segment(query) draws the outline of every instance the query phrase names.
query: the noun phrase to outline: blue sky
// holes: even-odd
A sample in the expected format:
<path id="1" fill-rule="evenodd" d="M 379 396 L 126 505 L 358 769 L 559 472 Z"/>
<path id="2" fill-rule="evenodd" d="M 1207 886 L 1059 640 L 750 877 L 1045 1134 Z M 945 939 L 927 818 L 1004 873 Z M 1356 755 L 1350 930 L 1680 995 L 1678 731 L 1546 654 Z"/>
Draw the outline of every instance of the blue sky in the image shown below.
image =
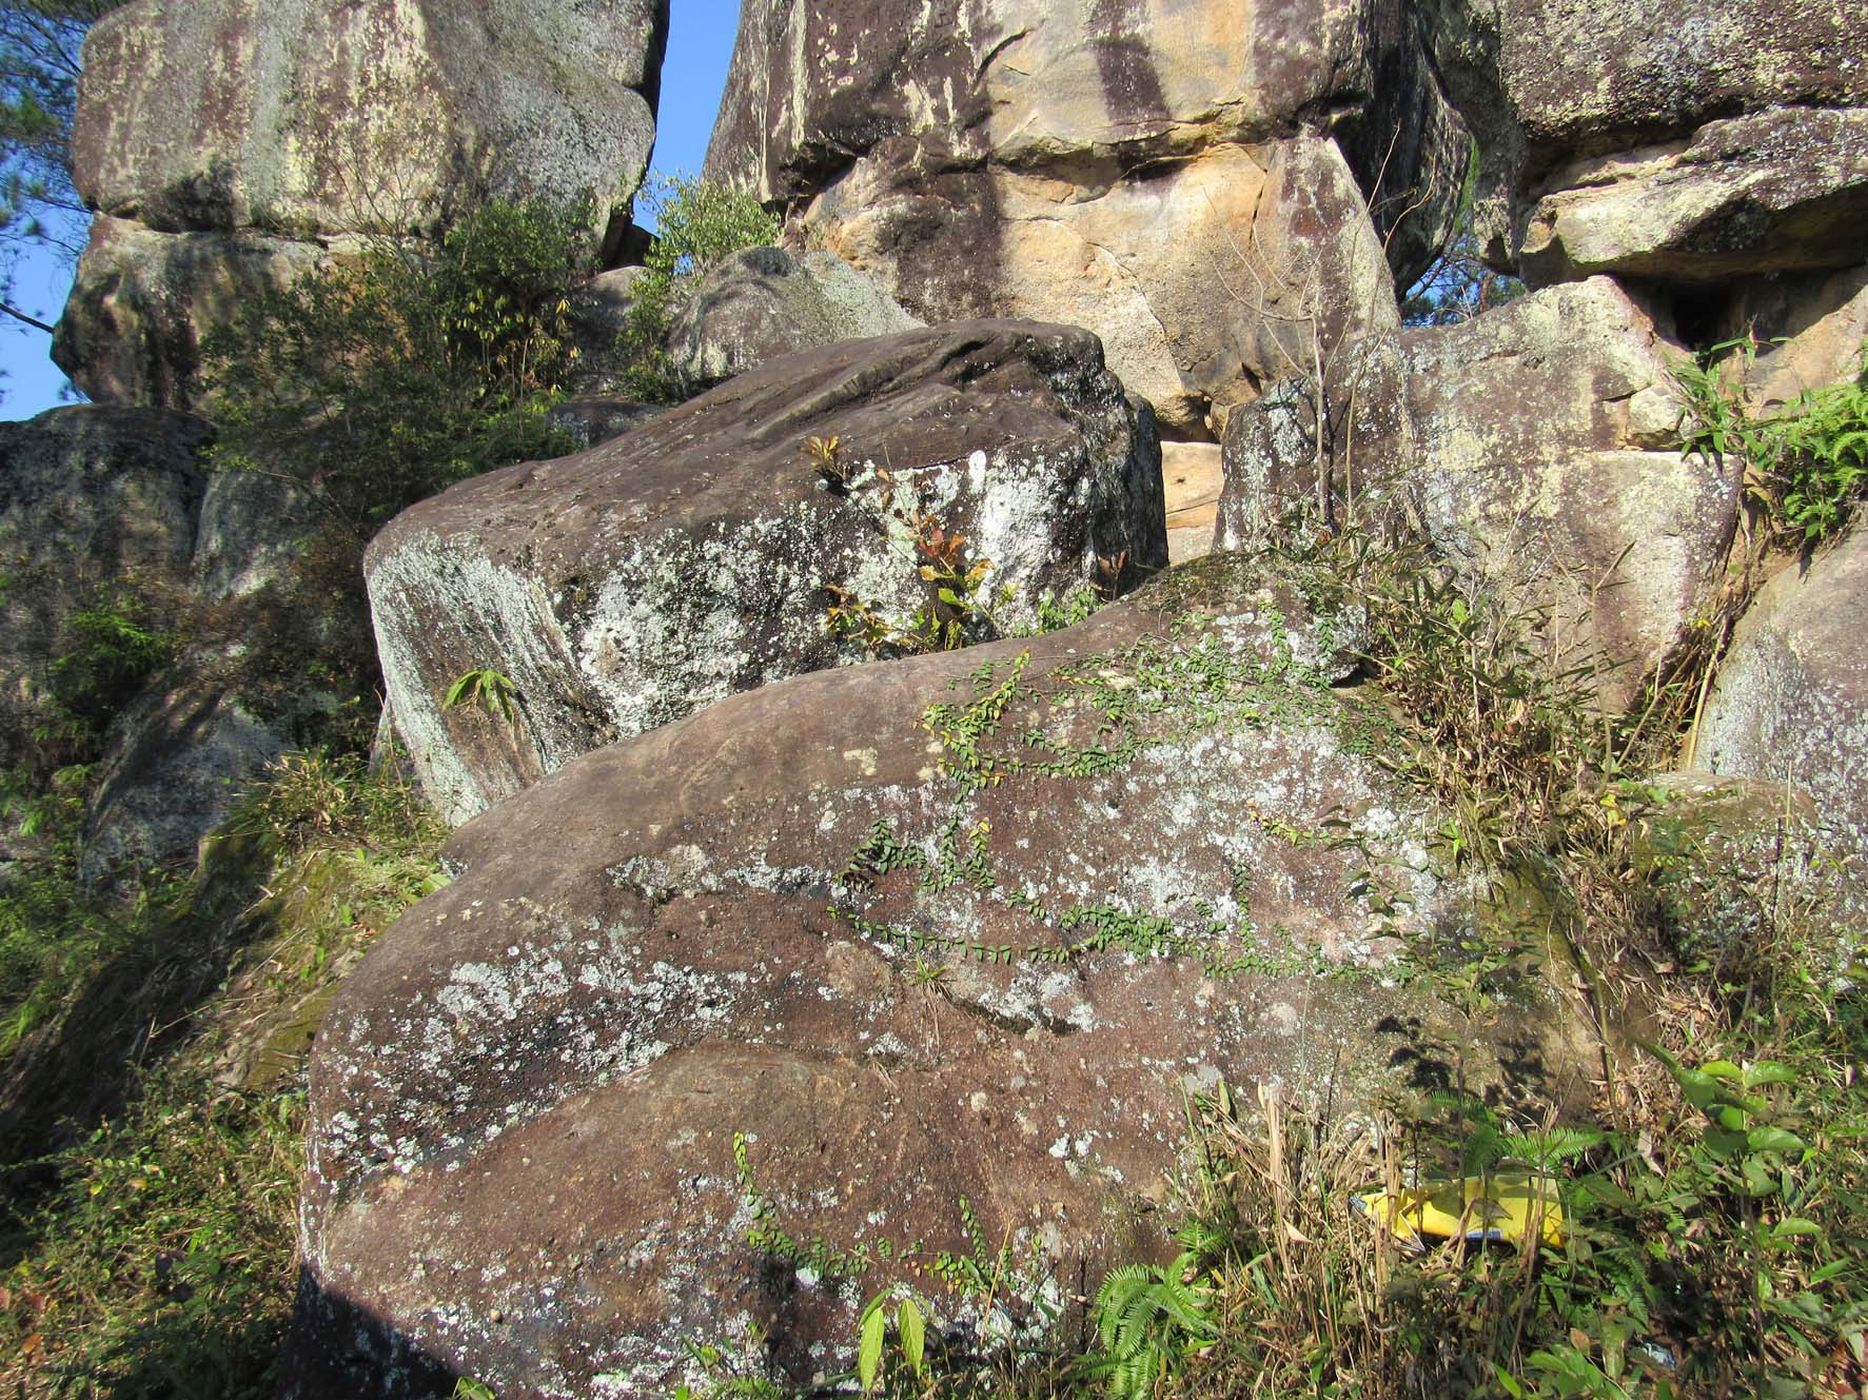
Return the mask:
<path id="1" fill-rule="evenodd" d="M 672 0 L 671 34 L 664 72 L 654 167 L 664 173 L 699 174 L 716 112 L 737 28 L 739 0 Z M 68 382 L 49 360 L 49 336 L 6 318 L 0 330 L 0 419 L 27 418 L 59 403 Z M 11 303 L 45 321 L 55 320 L 70 284 L 70 268 L 48 250 L 36 250 L 16 266 Z"/>

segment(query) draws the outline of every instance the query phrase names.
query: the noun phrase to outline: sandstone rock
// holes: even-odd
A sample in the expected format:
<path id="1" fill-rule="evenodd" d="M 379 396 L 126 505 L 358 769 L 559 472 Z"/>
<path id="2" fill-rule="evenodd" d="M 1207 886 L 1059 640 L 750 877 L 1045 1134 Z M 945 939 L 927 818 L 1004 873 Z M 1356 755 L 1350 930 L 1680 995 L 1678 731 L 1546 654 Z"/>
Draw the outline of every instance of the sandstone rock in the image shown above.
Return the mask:
<path id="1" fill-rule="evenodd" d="M 548 421 L 568 436 L 580 450 L 600 445 L 644 425 L 665 411 L 665 406 L 644 403 L 620 396 L 595 396 L 567 400 L 555 405 L 548 414 Z"/>
<path id="2" fill-rule="evenodd" d="M 665 1396 L 684 1376 L 697 1335 L 759 1373 L 795 1383 L 846 1368 L 863 1299 L 898 1281 L 920 1293 L 937 1322 L 977 1325 L 980 1302 L 937 1284 L 933 1252 L 1011 1259 L 994 1294 L 1011 1327 L 1042 1326 L 1119 1259 L 1159 1255 L 1187 1093 L 1266 1082 L 1349 1106 L 1460 1076 L 1511 1095 L 1570 1064 L 1548 1002 L 1532 1000 L 1490 1035 L 1379 976 L 1396 932 L 1463 927 L 1468 899 L 1432 876 L 1421 843 L 1433 819 L 1367 754 L 1369 715 L 1325 684 L 1345 669 L 1289 585 L 1267 585 L 1236 557 L 1204 559 L 1070 630 L 974 650 L 793 678 L 585 758 L 462 830 L 449 850 L 463 875 L 388 933 L 342 990 L 314 1052 L 300 1335 L 288 1395 L 423 1394 L 412 1357 L 530 1396 Z M 1391 923 L 1375 890 L 1405 895 L 1413 913 Z M 1525 1076 L 1501 1083 L 1501 1053 Z"/>
<path id="3" fill-rule="evenodd" d="M 1668 657 L 1716 594 L 1738 511 L 1736 468 L 1682 457 L 1674 445 L 1680 410 L 1668 368 L 1678 354 L 1647 313 L 1606 277 L 1540 291 L 1461 325 L 1406 332 L 1407 382 L 1418 456 L 1415 498 L 1427 533 L 1474 586 L 1495 593 L 1507 609 L 1544 613 L 1563 662 L 1614 665 L 1597 687 L 1606 708 L 1621 709 L 1637 696 L 1644 676 Z"/>
<path id="4" fill-rule="evenodd" d="M 74 182 L 98 211 L 166 231 L 252 228 L 296 236 L 350 232 L 405 233 L 490 197 L 595 200 L 601 217 L 633 195 L 650 155 L 667 15 L 666 0 L 446 0 L 293 0 L 269 6 L 226 0 L 179 5 L 137 0 L 100 20 L 89 32 L 72 153 Z"/>
<path id="5" fill-rule="evenodd" d="M 1379 533 L 1394 533 L 1403 521 L 1408 482 L 1415 465 L 1414 428 L 1404 383 L 1407 371 L 1398 337 L 1388 335 L 1354 340 L 1320 381 L 1312 374 L 1297 374 L 1273 382 L 1259 398 L 1229 415 L 1222 445 L 1223 486 L 1216 529 L 1216 547 L 1231 550 L 1251 548 L 1291 529 L 1339 528 L 1348 523 Z"/>
<path id="6" fill-rule="evenodd" d="M 207 476 L 198 458 L 212 431 L 204 421 L 174 412 L 82 406 L 52 410 L 29 422 L 0 424 L 0 574 L 4 574 L 6 607 L 0 611 L 0 679 L 6 712 L 0 743 L 8 767 L 22 760 L 33 718 L 50 696 L 56 665 L 78 644 L 73 619 L 78 610 L 110 602 L 117 592 L 139 592 L 161 613 L 189 588 L 200 507 Z"/>
<path id="7" fill-rule="evenodd" d="M 826 629 L 826 586 L 847 587 L 885 615 L 906 620 L 931 601 L 911 518 L 917 513 L 965 536 L 969 558 L 991 560 L 990 587 L 1012 595 L 993 611 L 1003 626 L 1029 625 L 1041 593 L 1071 594 L 1119 558 L 1134 577 L 1166 563 L 1161 486 L 1152 423 L 1130 406 L 1087 332 L 1025 323 L 980 321 L 794 353 L 766 364 L 587 454 L 490 473 L 404 512 L 377 537 L 366 560 L 372 609 L 390 704 L 431 801 L 456 823 L 595 746 L 666 723 L 721 697 L 851 656 Z M 517 686 L 518 722 L 440 703 L 458 676 L 491 667 Z M 838 463 L 848 482 L 826 482 L 805 454 L 812 438 L 839 438 Z"/>
<path id="8" fill-rule="evenodd" d="M 135 0 L 101 19 L 89 32 L 72 145 L 73 181 L 100 218 L 80 265 L 55 352 L 62 367 L 98 401 L 187 405 L 199 337 L 224 322 L 233 303 L 299 275 L 346 235 L 419 233 L 492 197 L 588 200 L 598 229 L 618 238 L 628 225 L 621 211 L 641 180 L 652 142 L 667 0 L 444 0 L 293 0 L 269 7 L 233 0 L 177 5 Z"/>
<path id="9" fill-rule="evenodd" d="M 952 0 L 898 12 L 835 3 L 803 7 L 758 0 L 743 7 L 739 42 L 708 160 L 708 174 L 789 204 L 805 239 L 874 274 L 907 309 L 933 323 L 963 315 L 1021 315 L 1085 325 L 1104 339 L 1111 365 L 1178 436 L 1208 436 L 1207 403 L 1245 402 L 1267 377 L 1239 344 L 1300 300 L 1330 323 L 1389 314 L 1372 302 L 1393 297 L 1384 249 L 1409 280 L 1444 237 L 1465 165 L 1466 137 L 1439 90 L 1414 18 L 1395 7 L 1322 0 L 1286 7 L 1161 6 L 1098 0 L 1085 23 L 1081 7 L 1056 0 Z"/>
<path id="10" fill-rule="evenodd" d="M 318 264 L 323 252 L 311 245 L 252 232 L 159 233 L 133 222 L 100 216 L 93 220 L 90 238 L 53 341 L 53 358 L 94 401 L 187 408 L 194 400 L 200 336 L 231 320 L 240 303 L 279 289 Z"/>
<path id="11" fill-rule="evenodd" d="M 674 371 L 696 390 L 710 387 L 782 353 L 845 341 L 913 330 L 923 324 L 891 300 L 872 280 L 832 254 L 818 252 L 796 257 L 780 248 L 756 248 L 735 253 L 707 271 L 687 299 L 670 329 L 667 344 Z"/>
<path id="12" fill-rule="evenodd" d="M 1223 470 L 1218 446 L 1210 443 L 1163 443 L 1162 455 L 1169 561 L 1177 565 L 1211 552 L 1219 500 L 1223 482 Z"/>
<path id="13" fill-rule="evenodd" d="M 1868 345 L 1868 266 L 1840 272 L 1793 275 L 1751 281 L 1734 290 L 1716 338 L 1722 342 L 1749 336 L 1757 341 L 1757 350 L 1749 366 L 1736 359 L 1727 362 L 1756 412 L 1773 413 L 1808 391 L 1852 380 L 1864 371 L 1864 352 Z"/>
<path id="14" fill-rule="evenodd" d="M 1868 886 L 1863 873 L 1864 851 L 1868 849 L 1868 650 L 1864 650 L 1861 621 L 1868 584 L 1868 534 L 1858 529 L 1805 566 L 1791 565 L 1769 582 L 1741 620 L 1711 692 L 1695 743 L 1696 765 L 1714 773 L 1753 778 L 1810 795 L 1830 853 L 1848 862 L 1849 906 L 1858 918 L 1868 909 Z"/>
<path id="15" fill-rule="evenodd" d="M 1841 110 L 1782 108 L 1707 123 L 1684 140 L 1583 160 L 1553 173 L 1529 216 L 1519 249 L 1522 273 L 1535 284 L 1606 272 L 1673 282 L 1713 282 L 1740 273 L 1849 266 L 1861 260 L 1863 220 L 1868 219 L 1868 106 Z"/>

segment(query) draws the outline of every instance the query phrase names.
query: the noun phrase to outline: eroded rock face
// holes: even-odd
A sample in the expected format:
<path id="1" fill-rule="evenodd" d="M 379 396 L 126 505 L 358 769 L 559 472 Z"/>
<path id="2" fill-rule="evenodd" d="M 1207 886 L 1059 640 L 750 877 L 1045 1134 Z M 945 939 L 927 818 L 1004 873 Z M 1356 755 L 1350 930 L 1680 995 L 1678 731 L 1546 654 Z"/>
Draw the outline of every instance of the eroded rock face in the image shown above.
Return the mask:
<path id="1" fill-rule="evenodd" d="M 80 644 L 73 616 L 81 609 L 111 604 L 118 591 L 142 593 L 166 613 L 190 586 L 200 508 L 208 479 L 199 457 L 213 430 L 204 421 L 178 413 L 83 406 L 52 410 L 29 422 L 0 424 L 0 554 L 6 579 L 6 607 L 0 611 L 0 686 L 4 687 L 7 722 L 0 734 L 7 766 L 20 762 L 33 716 L 51 695 L 56 664 Z"/>
<path id="2" fill-rule="evenodd" d="M 71 300 L 76 318 L 60 338 L 59 361 L 90 394 L 102 400 L 186 405 L 198 336 L 220 322 L 225 302 L 304 270 L 334 236 L 421 232 L 492 197 L 589 200 L 599 232 L 637 189 L 651 149 L 668 0 L 403 0 L 165 3 L 137 0 L 101 19 L 88 35 L 72 152 L 74 181 L 87 203 L 107 217 L 80 264 Z"/>
<path id="3" fill-rule="evenodd" d="M 922 325 L 886 295 L 874 281 L 832 254 L 819 251 L 798 257 L 780 248 L 754 248 L 735 253 L 707 272 L 677 315 L 668 335 L 668 351 L 675 372 L 696 389 L 711 387 L 780 354 L 841 341 L 899 333 Z"/>
<path id="4" fill-rule="evenodd" d="M 969 1256 L 967 1211 L 988 1254 L 1006 1241 L 1014 1260 L 997 1295 L 1021 1326 L 1094 1286 L 1108 1262 L 1158 1252 L 1188 1091 L 1268 1081 L 1354 1105 L 1385 1085 L 1433 1085 L 1457 1059 L 1471 1082 L 1497 1082 L 1499 1053 L 1519 1055 L 1531 1076 L 1564 1062 L 1545 1007 L 1520 1009 L 1503 1051 L 1425 996 L 1380 981 L 1397 926 L 1363 900 L 1404 894 L 1421 926 L 1462 927 L 1465 900 L 1426 871 L 1427 813 L 1372 758 L 1371 716 L 1327 684 L 1348 672 L 1353 614 L 1312 627 L 1295 588 L 1263 581 L 1236 556 L 1201 560 L 1074 628 L 1021 642 L 793 678 L 580 760 L 461 831 L 450 849 L 465 874 L 386 935 L 342 990 L 316 1049 L 304 1242 L 309 1272 L 291 1395 L 424 1394 L 404 1363 L 414 1355 L 530 1396 L 665 1396 L 683 1376 L 697 1335 L 783 1380 L 843 1369 L 863 1298 L 899 1279 L 922 1295 L 937 1320 L 975 1323 L 979 1308 L 933 1282 L 933 1251 Z M 861 1278 L 839 1276 L 836 1260 L 867 1259 Z M 748 1177 L 735 1169 L 734 1134 L 744 1134 Z"/>
<path id="5" fill-rule="evenodd" d="M 1208 408 L 1251 399 L 1259 383 L 1284 373 L 1281 354 L 1260 343 L 1297 304 L 1328 340 L 1346 323 L 1393 316 L 1390 268 L 1408 280 L 1439 246 L 1465 166 L 1465 132 L 1441 93 L 1416 16 L 1400 7 L 1335 0 L 1250 8 L 1099 0 L 1089 11 L 1057 0 L 952 0 L 898 11 L 838 3 L 801 6 L 761 0 L 743 6 L 740 37 L 707 164 L 708 174 L 789 203 L 804 238 L 875 274 L 901 303 L 930 322 L 965 315 L 1021 315 L 1085 325 L 1100 335 L 1123 382 L 1150 399 L 1175 435 L 1211 436 Z M 1307 343 L 1308 328 L 1281 327 Z"/>
<path id="6" fill-rule="evenodd" d="M 1606 7 L 1555 0 L 1441 0 L 1431 8 L 1436 57 L 1466 121 L 1479 134 L 1486 161 L 1480 184 L 1489 255 L 1504 265 L 1522 260 L 1525 276 L 1542 283 L 1605 272 L 1702 283 L 1744 272 L 1843 266 L 1860 260 L 1859 229 L 1868 172 L 1862 158 L 1862 118 L 1868 107 L 1868 70 L 1861 36 L 1868 31 L 1868 2 L 1784 5 L 1768 0 L 1636 0 Z"/>
<path id="7" fill-rule="evenodd" d="M 372 609 L 391 708 L 431 800 L 456 823 L 596 746 L 666 723 L 724 696 L 855 656 L 826 630 L 827 585 L 849 589 L 882 615 L 906 622 L 932 600 L 914 518 L 966 536 L 968 559 L 990 559 L 995 615 L 1004 628 L 1031 624 L 1040 594 L 1069 595 L 1117 565 L 1134 577 L 1166 564 L 1159 458 L 1147 412 L 1132 407 L 1086 331 L 1016 322 L 975 322 L 805 351 L 771 361 L 632 433 L 578 456 L 491 473 L 408 510 L 378 536 L 366 560 Z M 491 667 L 517 686 L 518 723 L 441 703 L 458 676 Z M 836 481 L 814 468 L 807 444 L 838 438 Z"/>
<path id="8" fill-rule="evenodd" d="M 1473 584 L 1498 594 L 1505 607 L 1542 612 L 1566 641 L 1562 661 L 1617 666 L 1598 686 L 1603 705 L 1618 710 L 1637 696 L 1644 676 L 1672 652 L 1715 594 L 1737 519 L 1737 466 L 1681 456 L 1676 443 L 1680 409 L 1669 372 L 1681 352 L 1638 304 L 1606 277 L 1540 291 L 1462 325 L 1405 332 L 1408 393 L 1418 458 L 1413 487 L 1426 532 Z"/>
<path id="9" fill-rule="evenodd" d="M 1868 884 L 1862 865 L 1868 854 L 1868 648 L 1864 648 L 1861 621 L 1868 596 L 1868 534 L 1859 529 L 1805 566 L 1793 564 L 1770 581 L 1741 620 L 1711 692 L 1695 744 L 1697 765 L 1714 773 L 1759 779 L 1805 792 L 1813 802 L 1830 853 L 1848 861 L 1849 899 L 1857 916 L 1868 909 Z"/>

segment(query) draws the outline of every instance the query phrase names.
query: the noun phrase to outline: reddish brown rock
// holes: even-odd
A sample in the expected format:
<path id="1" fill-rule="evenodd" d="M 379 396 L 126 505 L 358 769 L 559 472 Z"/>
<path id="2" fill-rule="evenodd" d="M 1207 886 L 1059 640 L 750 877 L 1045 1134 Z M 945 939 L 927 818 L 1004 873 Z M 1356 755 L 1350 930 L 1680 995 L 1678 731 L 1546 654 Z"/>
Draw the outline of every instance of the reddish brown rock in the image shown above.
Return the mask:
<path id="1" fill-rule="evenodd" d="M 980 1299 L 940 1285 L 935 1255 L 1011 1252 L 994 1294 L 1000 1327 L 1043 1326 L 1114 1261 L 1160 1251 L 1187 1093 L 1268 1081 L 1354 1105 L 1387 1088 L 1460 1081 L 1506 1093 L 1562 1084 L 1570 1063 L 1549 1004 L 1534 998 L 1487 1031 L 1384 979 L 1395 935 L 1462 927 L 1467 899 L 1433 875 L 1422 842 L 1434 819 L 1369 756 L 1372 717 L 1327 686 L 1352 664 L 1323 639 L 1354 628 L 1348 613 L 1312 629 L 1295 587 L 1262 583 L 1236 556 L 1202 560 L 1068 631 L 957 653 L 782 681 L 581 760 L 460 831 L 448 853 L 463 875 L 386 935 L 342 990 L 315 1052 L 303 1249 L 310 1275 L 289 1395 L 422 1394 L 396 1347 L 519 1396 L 665 1396 L 693 1363 L 686 1342 L 701 1336 L 756 1373 L 802 1382 L 847 1367 L 863 1299 L 896 1282 L 920 1294 L 938 1323 L 977 1327 Z"/>
<path id="2" fill-rule="evenodd" d="M 1062 599 L 1090 583 L 1140 577 L 1167 562 L 1158 452 L 1147 412 L 1132 407 L 1086 331 L 1016 322 L 971 322 L 810 350 L 774 359 L 631 433 L 577 456 L 502 470 L 460 485 L 403 513 L 376 538 L 366 562 L 372 609 L 391 711 L 431 800 L 457 823 L 591 748 L 681 717 L 726 695 L 863 654 L 827 630 L 828 586 L 848 589 L 881 615 L 903 624 L 934 600 L 914 517 L 964 537 L 964 562 L 992 564 L 979 600 L 1003 629 L 1032 625 L 1045 592 Z M 484 668 L 498 671 L 517 687 L 517 722 L 442 702 L 459 676 Z M 812 464 L 811 439 L 839 439 L 835 481 Z"/>

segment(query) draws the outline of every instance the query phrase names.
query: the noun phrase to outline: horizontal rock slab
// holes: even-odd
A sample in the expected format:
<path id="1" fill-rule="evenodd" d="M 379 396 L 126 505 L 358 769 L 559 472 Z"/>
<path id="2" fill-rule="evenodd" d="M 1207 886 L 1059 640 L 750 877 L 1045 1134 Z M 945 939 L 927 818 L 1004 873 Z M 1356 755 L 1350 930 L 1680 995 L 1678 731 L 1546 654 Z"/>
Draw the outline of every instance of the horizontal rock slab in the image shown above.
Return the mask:
<path id="1" fill-rule="evenodd" d="M 634 432 L 576 456 L 489 473 L 410 509 L 377 536 L 365 564 L 390 708 L 431 801 L 456 823 L 590 749 L 679 718 L 729 694 L 861 655 L 827 629 L 828 586 L 850 590 L 879 615 L 904 621 L 938 602 L 924 542 L 963 535 L 957 559 L 991 562 L 981 603 L 1008 629 L 1034 623 L 1040 598 L 1141 576 L 1167 562 L 1159 457 L 1148 412 L 1132 407 L 1087 331 L 987 320 L 798 352 L 768 362 Z M 461 675 L 490 668 L 516 688 L 514 719 L 442 702 Z M 834 466 L 813 465 L 809 443 L 836 438 Z"/>
<path id="2" fill-rule="evenodd" d="M 1569 166 L 1551 175 L 1547 192 L 1532 207 L 1519 248 L 1522 274 L 1536 284 L 1606 273 L 1674 282 L 1713 282 L 1744 274 L 1845 267 L 1861 261 L 1863 220 L 1868 220 L 1868 106 L 1843 109 L 1778 108 L 1706 124 L 1684 141 L 1635 149 Z"/>
<path id="3" fill-rule="evenodd" d="M 1423 844 L 1438 819 L 1372 755 L 1388 743 L 1376 712 L 1330 688 L 1352 669 L 1353 608 L 1314 626 L 1298 589 L 1231 555 L 1200 560 L 1068 630 L 968 651 L 794 677 L 582 759 L 458 832 L 447 856 L 463 873 L 389 932 L 341 990 L 314 1054 L 303 1246 L 309 1274 L 287 1395 L 424 1394 L 418 1359 L 524 1396 L 664 1396 L 688 1374 L 698 1336 L 750 1371 L 795 1383 L 848 1368 L 863 1300 L 896 1283 L 918 1293 L 936 1322 L 976 1336 L 980 1297 L 937 1280 L 983 1269 L 1008 1327 L 1042 1326 L 1119 1260 L 1162 1256 L 1187 1094 L 1268 1082 L 1347 1107 L 1452 1082 L 1532 1093 L 1573 1066 L 1568 1015 L 1535 994 L 1486 1031 L 1384 974 L 1398 939 L 1465 927 L 1470 894 L 1434 876 Z"/>

